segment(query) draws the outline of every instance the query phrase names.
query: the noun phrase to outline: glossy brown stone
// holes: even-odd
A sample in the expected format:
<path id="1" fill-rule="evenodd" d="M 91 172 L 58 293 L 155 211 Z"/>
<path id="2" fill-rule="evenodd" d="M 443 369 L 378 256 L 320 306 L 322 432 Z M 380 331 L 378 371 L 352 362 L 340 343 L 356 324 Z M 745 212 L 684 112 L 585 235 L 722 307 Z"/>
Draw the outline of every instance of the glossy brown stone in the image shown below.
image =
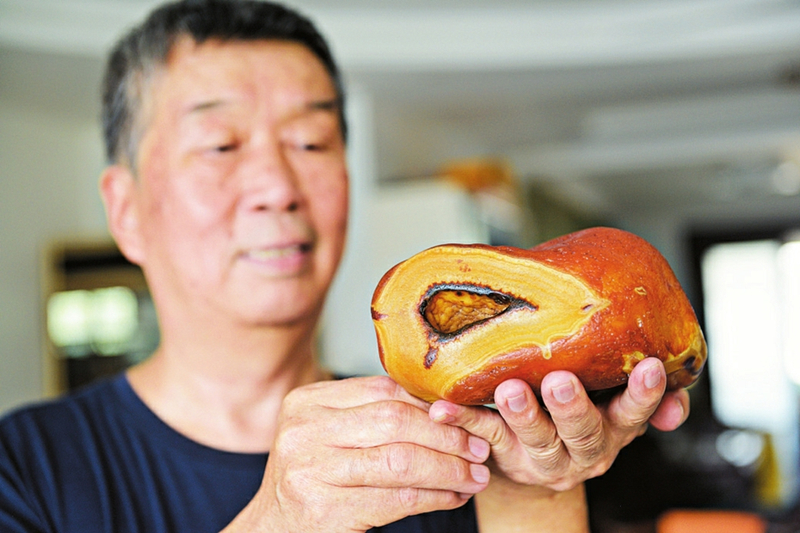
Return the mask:
<path id="1" fill-rule="evenodd" d="M 440 398 L 464 404 L 492 403 L 495 386 L 509 377 L 524 379 L 537 391 L 545 374 L 554 370 L 568 370 L 576 374 L 588 390 L 608 389 L 625 383 L 634 365 L 647 356 L 662 359 L 668 372 L 668 386 L 673 389 L 690 385 L 702 371 L 706 358 L 706 345 L 693 310 L 666 260 L 653 246 L 631 233 L 609 228 L 594 228 L 555 239 L 529 250 L 481 245 L 444 245 L 428 249 L 395 266 L 382 278 L 373 296 L 372 311 L 382 363 L 388 374 L 413 394 L 430 401 Z"/>

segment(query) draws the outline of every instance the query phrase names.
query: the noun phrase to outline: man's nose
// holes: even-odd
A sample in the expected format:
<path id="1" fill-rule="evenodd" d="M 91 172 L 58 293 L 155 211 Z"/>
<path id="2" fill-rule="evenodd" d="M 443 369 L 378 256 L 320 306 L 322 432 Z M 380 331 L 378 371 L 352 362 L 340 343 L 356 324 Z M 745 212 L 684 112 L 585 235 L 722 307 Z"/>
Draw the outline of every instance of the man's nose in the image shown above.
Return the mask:
<path id="1" fill-rule="evenodd" d="M 296 211 L 301 207 L 303 199 L 297 174 L 290 161 L 279 145 L 274 146 L 254 148 L 252 153 L 242 171 L 244 185 L 242 195 L 242 202 L 245 209 L 253 211 Z"/>

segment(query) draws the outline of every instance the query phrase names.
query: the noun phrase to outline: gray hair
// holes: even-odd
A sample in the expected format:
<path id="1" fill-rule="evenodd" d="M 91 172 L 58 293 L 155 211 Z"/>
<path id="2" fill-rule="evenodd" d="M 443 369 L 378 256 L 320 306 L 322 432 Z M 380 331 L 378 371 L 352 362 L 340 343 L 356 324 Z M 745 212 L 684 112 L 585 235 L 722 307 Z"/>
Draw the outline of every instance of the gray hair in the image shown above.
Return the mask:
<path id="1" fill-rule="evenodd" d="M 306 46 L 322 63 L 333 81 L 339 102 L 339 118 L 342 135 L 346 139 L 346 124 L 344 118 L 344 96 L 340 74 L 326 41 L 307 18 L 279 4 L 254 0 L 182 0 L 157 7 L 142 24 L 134 28 L 117 43 L 109 57 L 103 82 L 102 119 L 107 162 L 126 164 L 134 169 L 138 147 L 137 120 L 150 75 L 166 63 L 168 55 L 179 37 L 188 36 L 198 44 L 212 38 L 226 41 L 277 40 L 295 42 Z"/>

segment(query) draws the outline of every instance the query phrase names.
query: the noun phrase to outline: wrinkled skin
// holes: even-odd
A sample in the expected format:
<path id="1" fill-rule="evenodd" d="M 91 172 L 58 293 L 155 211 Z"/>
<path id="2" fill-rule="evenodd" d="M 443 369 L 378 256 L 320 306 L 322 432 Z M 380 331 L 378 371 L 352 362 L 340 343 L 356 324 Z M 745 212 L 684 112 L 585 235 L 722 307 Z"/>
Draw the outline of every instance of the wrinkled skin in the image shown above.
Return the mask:
<path id="1" fill-rule="evenodd" d="M 432 422 L 428 415 L 429 404 L 410 395 L 387 377 L 371 377 L 319 383 L 296 389 L 285 398 L 278 424 L 278 435 L 273 446 L 261 489 L 249 507 L 232 525 L 250 531 L 259 526 L 258 531 L 322 531 L 355 532 L 396 521 L 406 516 L 441 509 L 451 509 L 464 504 L 468 498 L 487 487 L 490 473 L 484 464 L 489 454 L 489 444 L 458 427 Z"/>
<path id="2" fill-rule="evenodd" d="M 491 443 L 494 470 L 517 483 L 541 485 L 556 490 L 567 490 L 586 480 L 602 474 L 608 470 L 620 450 L 647 429 L 648 423 L 663 431 L 675 430 L 689 415 L 689 393 L 683 389 L 665 394 L 666 378 L 663 365 L 655 358 L 648 358 L 635 367 L 625 390 L 606 404 L 595 406 L 575 376 L 567 372 L 559 371 L 548 374 L 542 383 L 542 396 L 547 412 L 542 408 L 528 385 L 520 380 L 509 380 L 498 386 L 495 395 L 497 411 L 483 407 L 468 407 L 441 400 L 431 406 L 430 415 L 433 420 L 461 427 Z"/>
<path id="3" fill-rule="evenodd" d="M 513 484 L 533 495 L 532 500 L 549 498 L 553 491 L 569 491 L 609 469 L 619 450 L 644 431 L 649 421 L 663 431 L 677 428 L 688 415 L 688 396 L 685 390 L 663 395 L 667 379 L 660 361 L 651 358 L 635 369 L 627 389 L 607 404 L 596 408 L 574 376 L 562 371 L 548 375 L 543 386 L 543 398 L 549 414 L 539 404 L 527 384 L 518 380 L 505 381 L 497 391 L 497 411 L 482 407 L 467 407 L 440 400 L 431 405 L 406 393 L 388 378 L 376 377 L 321 383 L 294 390 L 284 402 L 278 433 L 261 490 L 235 527 L 267 522 L 245 522 L 249 511 L 260 517 L 272 516 L 271 524 L 304 524 L 311 530 L 358 532 L 420 512 L 458 507 L 474 493 L 480 510 L 482 499 L 493 495 L 482 464 L 489 458 L 493 483 Z M 298 456 L 314 460 L 298 461 Z M 568 528 L 562 521 L 557 527 Z"/>

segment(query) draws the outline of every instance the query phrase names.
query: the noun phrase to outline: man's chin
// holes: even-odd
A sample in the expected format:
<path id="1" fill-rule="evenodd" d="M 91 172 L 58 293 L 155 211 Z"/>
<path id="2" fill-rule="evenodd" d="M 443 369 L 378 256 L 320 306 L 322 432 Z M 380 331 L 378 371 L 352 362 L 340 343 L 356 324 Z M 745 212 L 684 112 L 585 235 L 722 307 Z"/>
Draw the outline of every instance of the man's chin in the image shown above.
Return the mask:
<path id="1" fill-rule="evenodd" d="M 319 317 L 321 306 L 317 304 L 297 305 L 300 303 L 295 301 L 287 305 L 277 308 L 270 306 L 263 308 L 256 308 L 243 313 L 242 316 L 244 324 L 248 325 L 254 328 L 268 328 L 272 329 L 284 327 L 293 329 L 299 327 L 307 326 L 313 329 Z"/>

